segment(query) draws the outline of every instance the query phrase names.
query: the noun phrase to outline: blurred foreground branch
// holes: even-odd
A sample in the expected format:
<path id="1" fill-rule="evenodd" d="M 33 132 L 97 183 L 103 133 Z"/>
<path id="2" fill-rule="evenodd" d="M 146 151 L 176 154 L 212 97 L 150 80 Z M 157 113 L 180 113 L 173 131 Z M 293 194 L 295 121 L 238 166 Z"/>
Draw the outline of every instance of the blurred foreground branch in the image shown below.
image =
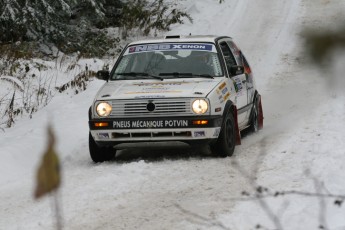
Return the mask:
<path id="1" fill-rule="evenodd" d="M 313 62 L 318 65 L 321 65 L 325 63 L 326 59 L 328 59 L 331 52 L 336 50 L 339 48 L 345 48 L 345 26 L 335 31 L 329 32 L 331 31 L 324 31 L 308 30 L 301 35 L 305 40 L 306 49 Z"/>
<path id="2" fill-rule="evenodd" d="M 54 133 L 51 126 L 48 126 L 47 132 L 48 134 L 48 142 L 47 147 L 43 155 L 41 163 L 37 171 L 36 178 L 36 186 L 34 194 L 34 198 L 37 199 L 41 198 L 46 195 L 54 192 L 53 196 L 54 200 L 52 202 L 53 210 L 55 214 L 56 220 L 56 230 L 62 230 L 62 223 L 60 207 L 60 202 L 58 196 L 57 191 L 60 186 L 60 165 L 59 161 L 58 156 L 55 150 L 55 143 L 56 141 Z"/>

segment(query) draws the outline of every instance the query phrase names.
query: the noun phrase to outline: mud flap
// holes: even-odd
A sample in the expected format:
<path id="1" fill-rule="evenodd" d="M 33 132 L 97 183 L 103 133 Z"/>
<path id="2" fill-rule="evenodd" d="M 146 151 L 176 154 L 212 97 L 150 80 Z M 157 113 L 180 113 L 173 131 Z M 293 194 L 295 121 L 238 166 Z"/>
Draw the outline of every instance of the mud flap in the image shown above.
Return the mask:
<path id="1" fill-rule="evenodd" d="M 263 129 L 263 118 L 264 120 L 263 113 L 261 98 L 261 95 L 258 95 L 259 105 L 259 116 L 258 114 L 259 125 L 258 123 L 259 127 L 258 126 L 259 130 L 262 129 Z"/>

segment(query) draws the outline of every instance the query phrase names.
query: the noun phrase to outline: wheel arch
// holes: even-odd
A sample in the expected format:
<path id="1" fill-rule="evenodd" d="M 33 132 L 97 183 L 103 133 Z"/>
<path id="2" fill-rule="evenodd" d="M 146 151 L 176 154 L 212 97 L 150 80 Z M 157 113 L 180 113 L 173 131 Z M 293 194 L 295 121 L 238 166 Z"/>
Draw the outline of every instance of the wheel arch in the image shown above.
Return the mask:
<path id="1" fill-rule="evenodd" d="M 88 112 L 88 119 L 91 120 L 92 114 L 92 110 L 91 112 L 92 107 L 90 105 Z"/>

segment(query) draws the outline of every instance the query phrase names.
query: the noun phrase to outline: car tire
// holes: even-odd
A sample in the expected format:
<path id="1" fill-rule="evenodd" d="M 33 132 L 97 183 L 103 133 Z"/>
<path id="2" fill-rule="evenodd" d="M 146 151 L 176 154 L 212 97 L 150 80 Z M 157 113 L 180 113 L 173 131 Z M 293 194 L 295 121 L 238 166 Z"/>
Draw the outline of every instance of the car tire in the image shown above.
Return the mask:
<path id="1" fill-rule="evenodd" d="M 89 150 L 91 158 L 95 163 L 107 161 L 111 160 L 115 157 L 116 151 L 113 147 L 109 146 L 103 147 L 98 146 L 94 140 L 90 132 L 89 133 Z"/>
<path id="2" fill-rule="evenodd" d="M 231 156 L 233 155 L 236 143 L 236 129 L 234 115 L 229 111 L 224 119 L 222 126 L 221 131 L 217 140 L 216 143 L 210 146 L 211 150 L 212 153 L 217 156 L 224 157 Z"/>

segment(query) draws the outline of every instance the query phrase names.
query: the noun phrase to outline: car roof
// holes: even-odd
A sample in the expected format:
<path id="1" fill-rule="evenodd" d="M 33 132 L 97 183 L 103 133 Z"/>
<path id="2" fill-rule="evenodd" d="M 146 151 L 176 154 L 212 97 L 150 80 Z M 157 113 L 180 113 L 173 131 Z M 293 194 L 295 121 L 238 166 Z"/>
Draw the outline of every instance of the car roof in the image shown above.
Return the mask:
<path id="1" fill-rule="evenodd" d="M 224 36 L 208 35 L 191 35 L 187 36 L 179 35 L 170 35 L 163 37 L 159 38 L 155 38 L 143 40 L 135 41 L 130 43 L 129 45 L 145 44 L 152 43 L 170 43 L 189 42 L 200 42 L 215 43 L 216 39 L 222 38 L 226 37 L 231 39 L 231 37 Z"/>

